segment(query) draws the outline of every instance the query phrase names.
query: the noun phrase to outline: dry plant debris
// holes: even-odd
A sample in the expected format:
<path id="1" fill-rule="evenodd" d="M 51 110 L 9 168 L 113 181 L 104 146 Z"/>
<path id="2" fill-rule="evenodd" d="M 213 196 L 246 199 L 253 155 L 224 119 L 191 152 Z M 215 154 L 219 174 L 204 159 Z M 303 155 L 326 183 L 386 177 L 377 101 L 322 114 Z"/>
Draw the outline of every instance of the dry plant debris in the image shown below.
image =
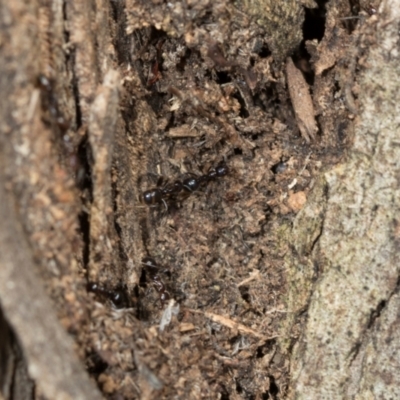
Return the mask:
<path id="1" fill-rule="evenodd" d="M 317 131 L 318 131 L 312 99 L 309 91 L 309 87 L 301 71 L 296 68 L 291 58 L 288 58 L 286 64 L 288 87 L 291 99 L 294 109 L 298 126 L 302 135 L 306 140 L 308 142 L 315 139 Z"/>

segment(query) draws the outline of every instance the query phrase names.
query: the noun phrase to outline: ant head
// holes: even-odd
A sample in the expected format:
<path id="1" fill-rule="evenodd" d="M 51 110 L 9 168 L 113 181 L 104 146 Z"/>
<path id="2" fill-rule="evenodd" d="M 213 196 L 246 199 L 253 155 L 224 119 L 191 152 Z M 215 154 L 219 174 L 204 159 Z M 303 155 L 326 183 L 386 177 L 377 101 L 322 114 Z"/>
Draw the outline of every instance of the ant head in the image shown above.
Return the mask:
<path id="1" fill-rule="evenodd" d="M 229 172 L 229 171 L 228 167 L 224 164 L 220 164 L 216 167 L 211 167 L 209 170 L 207 175 L 208 179 L 213 179 L 226 176 Z"/>
<path id="2" fill-rule="evenodd" d="M 221 164 L 215 168 L 217 178 L 218 177 L 222 177 L 226 176 L 229 172 L 229 170 L 227 166 L 223 164 Z"/>

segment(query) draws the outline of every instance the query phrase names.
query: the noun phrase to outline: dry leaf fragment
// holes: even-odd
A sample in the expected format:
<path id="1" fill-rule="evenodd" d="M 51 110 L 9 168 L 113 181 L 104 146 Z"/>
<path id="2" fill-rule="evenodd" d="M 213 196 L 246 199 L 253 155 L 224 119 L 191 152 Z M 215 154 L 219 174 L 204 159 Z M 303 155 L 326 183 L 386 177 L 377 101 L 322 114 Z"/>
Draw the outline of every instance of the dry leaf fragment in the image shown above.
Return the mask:
<path id="1" fill-rule="evenodd" d="M 312 99 L 309 91 L 309 87 L 304 78 L 300 70 L 296 68 L 291 58 L 287 58 L 286 69 L 288 85 L 290 96 L 295 113 L 297 123 L 301 133 L 308 143 L 311 139 L 315 139 L 315 134 L 317 133 L 318 129 L 315 119 L 314 109 Z"/>
<path id="2" fill-rule="evenodd" d="M 175 127 L 170 128 L 167 134 L 168 137 L 175 138 L 193 137 L 197 137 L 201 135 L 196 129 L 191 129 L 190 125 L 188 124 L 183 124 L 183 125 Z"/>
<path id="3" fill-rule="evenodd" d="M 306 202 L 307 198 L 305 192 L 303 191 L 298 191 L 300 192 L 292 193 L 290 194 L 287 202 L 292 211 L 297 212 L 301 210 Z"/>
<path id="4" fill-rule="evenodd" d="M 260 271 L 258 270 L 252 270 L 254 271 L 250 272 L 249 277 L 240 282 L 237 286 L 239 287 L 245 285 L 254 280 L 260 277 Z"/>
<path id="5" fill-rule="evenodd" d="M 208 312 L 203 312 L 196 310 L 190 310 L 191 312 L 200 314 L 204 314 L 205 317 L 232 330 L 237 331 L 241 334 L 248 334 L 256 337 L 261 339 L 266 337 L 264 335 L 254 330 L 227 317 Z"/>
<path id="6" fill-rule="evenodd" d="M 191 323 L 181 323 L 179 327 L 179 331 L 182 333 L 194 330 L 196 329 L 195 325 Z"/>

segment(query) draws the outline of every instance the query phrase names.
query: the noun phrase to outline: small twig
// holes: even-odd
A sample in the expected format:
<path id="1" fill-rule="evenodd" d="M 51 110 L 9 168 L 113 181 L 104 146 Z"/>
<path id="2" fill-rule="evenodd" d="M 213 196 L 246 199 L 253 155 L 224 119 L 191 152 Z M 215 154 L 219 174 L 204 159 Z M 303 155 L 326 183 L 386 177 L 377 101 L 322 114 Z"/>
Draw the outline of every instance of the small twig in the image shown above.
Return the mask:
<path id="1" fill-rule="evenodd" d="M 189 309 L 189 311 L 194 313 L 201 314 L 210 319 L 214 322 L 218 323 L 233 330 L 237 331 L 242 334 L 248 334 L 256 337 L 260 339 L 268 340 L 271 339 L 266 337 L 262 334 L 254 330 L 227 317 L 208 312 L 201 312 L 203 311 Z"/>

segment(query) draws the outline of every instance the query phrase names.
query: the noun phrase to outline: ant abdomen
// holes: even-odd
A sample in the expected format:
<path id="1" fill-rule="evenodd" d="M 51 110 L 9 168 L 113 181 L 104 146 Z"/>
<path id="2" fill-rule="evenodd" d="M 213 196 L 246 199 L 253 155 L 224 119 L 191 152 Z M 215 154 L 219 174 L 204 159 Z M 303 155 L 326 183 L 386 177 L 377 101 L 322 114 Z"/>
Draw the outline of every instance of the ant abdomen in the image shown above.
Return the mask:
<path id="1" fill-rule="evenodd" d="M 161 190 L 157 188 L 153 189 L 151 189 L 144 192 L 143 195 L 143 199 L 144 203 L 148 205 L 152 205 L 157 204 L 162 202 L 163 198 L 163 194 Z"/>
<path id="2" fill-rule="evenodd" d="M 229 168 L 225 165 L 220 165 L 216 167 L 217 177 L 222 177 L 226 176 L 229 172 Z"/>

